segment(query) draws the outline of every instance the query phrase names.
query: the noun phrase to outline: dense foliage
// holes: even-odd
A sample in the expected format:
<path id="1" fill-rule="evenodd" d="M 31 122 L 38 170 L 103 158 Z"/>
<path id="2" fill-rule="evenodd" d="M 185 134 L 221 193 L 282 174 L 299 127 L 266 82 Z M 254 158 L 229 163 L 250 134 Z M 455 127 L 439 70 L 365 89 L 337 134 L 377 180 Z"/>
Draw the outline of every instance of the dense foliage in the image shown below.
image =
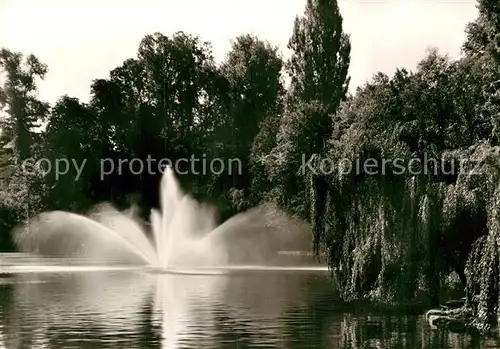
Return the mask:
<path id="1" fill-rule="evenodd" d="M 99 201 L 110 201 L 121 207 L 136 203 L 146 212 L 157 204 L 158 164 L 153 162 L 154 174 L 130 165 L 131 159 L 207 159 L 239 159 L 242 171 L 199 174 L 200 168 L 182 167 L 181 185 L 198 197 L 218 205 L 222 219 L 260 203 L 272 201 L 290 213 L 310 221 L 313 232 L 313 245 L 318 252 L 326 252 L 333 276 L 345 299 L 366 297 L 385 301 L 407 301 L 420 297 L 436 305 L 448 277 L 456 274 L 467 294 L 466 306 L 473 312 L 475 326 L 486 330 L 500 315 L 500 211 L 500 5 L 494 0 L 479 0 L 479 17 L 466 28 L 467 37 L 461 58 L 456 61 L 431 49 L 413 72 L 400 68 L 391 76 L 380 73 L 350 96 L 347 92 L 351 44 L 348 35 L 342 31 L 342 18 L 335 0 L 308 0 L 303 15 L 297 17 L 289 45 L 293 55 L 285 63 L 276 47 L 249 34 L 237 37 L 223 64 L 215 64 L 209 44 L 180 31 L 170 37 L 157 33 L 143 37 L 137 55 L 111 71 L 108 78 L 93 81 L 89 104 L 65 95 L 52 106 L 37 100 L 36 83 L 48 70 L 34 55 L 26 56 L 4 49 L 0 53 L 0 67 L 6 78 L 0 89 L 0 104 L 3 108 L 0 143 L 0 244 L 6 249 L 12 248 L 8 231 L 15 224 L 43 210 L 64 209 L 81 213 Z M 33 163 L 22 172 L 23 159 L 48 159 L 53 167 L 59 158 L 72 161 L 67 173 L 58 177 Z M 103 175 L 103 158 L 115 168 Z M 283 71 L 290 77 L 290 85 L 285 89 Z M 123 158 L 129 160 L 121 169 L 116 168 Z"/>

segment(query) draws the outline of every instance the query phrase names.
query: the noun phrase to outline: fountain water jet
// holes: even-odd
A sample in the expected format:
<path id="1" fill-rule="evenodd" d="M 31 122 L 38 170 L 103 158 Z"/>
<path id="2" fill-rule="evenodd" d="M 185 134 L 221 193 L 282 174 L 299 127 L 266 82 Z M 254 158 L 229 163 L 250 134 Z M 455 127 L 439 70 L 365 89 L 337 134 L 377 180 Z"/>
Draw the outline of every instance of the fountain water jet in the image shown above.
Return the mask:
<path id="1" fill-rule="evenodd" d="M 108 205 L 101 205 L 88 217 L 69 212 L 59 211 L 45 212 L 17 229 L 14 234 L 15 242 L 21 251 L 50 255 L 75 256 L 88 257 L 94 260 L 117 260 L 150 265 L 155 268 L 166 269 L 179 267 L 222 266 L 230 264 L 267 264 L 279 249 L 291 249 L 287 244 L 291 241 L 299 242 L 302 246 L 309 246 L 310 236 L 308 228 L 300 221 L 291 219 L 275 208 L 267 206 L 262 206 L 235 216 L 217 227 L 215 220 L 215 210 L 211 207 L 199 203 L 182 191 L 171 168 L 167 167 L 160 184 L 160 210 L 151 209 L 151 237 L 132 215 L 119 211 Z"/>

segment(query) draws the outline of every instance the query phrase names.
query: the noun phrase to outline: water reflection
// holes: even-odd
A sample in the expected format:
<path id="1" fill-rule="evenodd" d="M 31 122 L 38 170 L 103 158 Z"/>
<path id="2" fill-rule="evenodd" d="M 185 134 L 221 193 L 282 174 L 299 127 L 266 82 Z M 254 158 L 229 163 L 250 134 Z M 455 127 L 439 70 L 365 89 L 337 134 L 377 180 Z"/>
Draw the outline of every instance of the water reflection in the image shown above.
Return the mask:
<path id="1" fill-rule="evenodd" d="M 348 306 L 338 301 L 332 293 L 332 286 L 325 272 L 302 271 L 262 272 L 238 271 L 222 275 L 156 274 L 145 271 L 102 271 L 91 273 L 30 273 L 3 275 L 0 284 L 0 346 L 7 348 L 248 348 L 262 347 L 279 348 L 449 348 L 499 347 L 496 342 L 475 339 L 465 335 L 431 331 L 421 316 L 376 312 L 363 306 Z"/>
<path id="2" fill-rule="evenodd" d="M 144 305 L 151 289 L 150 281 L 145 273 L 123 272 L 98 272 L 96 273 L 66 273 L 62 274 L 32 273 L 12 275 L 10 299 L 1 299 L 2 322 L 6 346 L 8 348 L 76 347 L 80 348 L 94 345 L 101 342 L 105 344 L 108 338 L 125 338 L 136 333 L 141 323 L 140 310 Z"/>

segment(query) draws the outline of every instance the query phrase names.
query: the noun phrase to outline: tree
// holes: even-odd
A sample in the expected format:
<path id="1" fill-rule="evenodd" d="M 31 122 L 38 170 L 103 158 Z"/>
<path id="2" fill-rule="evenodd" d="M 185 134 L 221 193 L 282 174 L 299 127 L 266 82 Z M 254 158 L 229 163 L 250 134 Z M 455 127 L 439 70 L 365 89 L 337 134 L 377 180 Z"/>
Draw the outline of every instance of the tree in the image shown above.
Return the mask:
<path id="1" fill-rule="evenodd" d="M 101 145 L 102 156 L 114 158 L 116 164 L 119 159 L 139 158 L 145 163 L 148 157 L 157 161 L 152 163 L 154 174 L 145 170 L 138 174 L 131 173 L 127 162 L 120 174 L 113 173 L 104 180 L 97 181 L 95 185 L 103 196 L 101 200 L 111 196 L 122 197 L 136 191 L 142 194 L 142 206 L 147 209 L 158 202 L 157 185 L 161 174 L 158 168 L 158 160 L 168 157 L 173 162 L 179 158 L 188 158 L 192 155 L 201 158 L 214 127 L 216 117 L 221 117 L 216 111 L 216 92 L 220 81 L 209 45 L 198 38 L 179 31 L 170 37 L 157 33 L 145 36 L 139 45 L 137 57 L 133 59 L 128 59 L 120 66 L 111 71 L 109 78 L 96 80 L 92 86 L 92 99 L 89 106 L 98 117 L 101 139 L 107 143 Z M 194 182 L 200 179 L 190 175 L 180 177 L 182 184 Z"/>
<path id="2" fill-rule="evenodd" d="M 500 6 L 497 1 L 491 0 L 478 0 L 479 16 L 475 21 L 468 24 L 466 30 L 467 38 L 463 46 L 463 50 L 468 58 L 474 59 L 476 65 L 482 72 L 482 78 L 484 95 L 485 101 L 481 110 L 482 117 L 491 119 L 492 128 L 490 138 L 493 144 L 500 144 L 500 15 Z"/>
<path id="3" fill-rule="evenodd" d="M 291 78 L 288 108 L 293 108 L 301 104 L 319 103 L 320 114 L 309 120 L 316 125 L 310 127 L 315 133 L 310 138 L 311 143 L 308 147 L 311 154 L 316 154 L 320 156 L 325 152 L 328 140 L 332 132 L 332 120 L 341 102 L 345 100 L 349 82 L 348 73 L 351 46 L 349 36 L 343 32 L 342 24 L 343 20 L 336 0 L 308 0 L 303 16 L 296 18 L 292 36 L 287 47 L 293 51 L 291 58 L 287 63 L 287 71 Z M 311 187 L 309 191 L 313 194 L 307 201 L 311 202 L 311 222 L 315 233 L 319 235 L 323 228 L 323 219 L 328 191 L 328 180 L 326 176 L 307 173 Z"/>
<path id="4" fill-rule="evenodd" d="M 0 126 L 5 133 L 10 134 L 14 140 L 15 146 L 19 160 L 24 160 L 30 156 L 33 139 L 33 128 L 40 126 L 39 122 L 44 118 L 48 108 L 47 104 L 40 102 L 37 98 L 36 78 L 43 79 L 47 71 L 47 66 L 39 61 L 37 57 L 31 54 L 24 58 L 21 53 L 11 51 L 4 48 L 0 50 L 0 73 L 5 74 L 6 78 L 4 85 L 0 87 L 0 110 L 5 108 L 8 116 Z"/>
<path id="5" fill-rule="evenodd" d="M 227 88 L 224 92 L 223 111 L 215 135 L 215 141 L 221 146 L 214 149 L 217 155 L 228 159 L 239 159 L 242 164 L 242 173 L 225 174 L 219 180 L 223 182 L 223 187 L 229 189 L 233 187 L 239 190 L 245 190 L 247 199 L 253 179 L 259 171 L 260 164 L 255 161 L 256 153 L 252 153 L 252 146 L 255 145 L 254 150 L 260 153 L 258 142 L 256 138 L 264 122 L 271 121 L 268 117 L 279 115 L 282 109 L 282 100 L 284 89 L 281 74 L 283 63 L 276 47 L 250 34 L 238 36 L 233 42 L 231 50 L 220 68 L 220 74 L 227 82 Z"/>
<path id="6" fill-rule="evenodd" d="M 60 174 L 57 179 L 54 173 L 49 173 L 43 180 L 45 207 L 52 209 L 64 209 L 78 212 L 85 211 L 98 197 L 91 185 L 93 176 L 98 176 L 98 168 L 103 140 L 100 130 L 100 123 L 95 112 L 90 109 L 88 105 L 81 103 L 78 99 L 67 96 L 63 96 L 58 100 L 49 113 L 47 126 L 42 139 L 43 158 L 49 159 L 53 165 L 58 161 L 64 160 L 69 162 L 60 164 L 62 170 L 69 165 L 65 174 Z M 78 169 L 74 168 L 76 163 Z"/>
<path id="7" fill-rule="evenodd" d="M 463 46 L 464 52 L 469 56 L 473 56 L 478 57 L 488 53 L 494 56 L 497 61 L 500 61 L 500 6 L 498 2 L 494 0 L 479 0 L 478 3 L 479 15 L 477 19 L 467 25 L 466 30 L 467 38 Z"/>
<path id="8" fill-rule="evenodd" d="M 341 101 L 345 99 L 350 79 L 347 77 L 350 60 L 350 52 L 351 48 L 349 36 L 343 32 L 342 24 L 343 20 L 336 0 L 307 0 L 305 11 L 302 17 L 297 16 L 294 23 L 293 34 L 287 47 L 293 51 L 291 58 L 287 63 L 287 71 L 291 78 L 291 99 L 306 102 L 319 101 L 326 108 L 325 115 L 335 113 Z M 329 135 L 329 131 L 325 130 L 325 134 Z"/>
<path id="9" fill-rule="evenodd" d="M 14 152 L 12 156 L 8 154 L 8 164 L 0 164 L 1 169 L 0 180 L 0 207 L 2 218 L 1 227 L 7 231 L 20 220 L 27 218 L 41 209 L 41 200 L 38 192 L 34 190 L 37 176 L 26 175 L 19 170 L 18 163 L 32 156 L 35 150 L 33 146 L 37 138 L 34 130 L 44 118 L 48 108 L 47 104 L 40 101 L 37 96 L 37 79 L 43 79 L 47 71 L 46 65 L 40 62 L 38 58 L 32 54 L 25 56 L 19 52 L 15 52 L 4 48 L 0 50 L 0 75 L 6 77 L 0 89 L 0 126 L 3 142 L 8 141 L 12 142 Z M 2 246 L 9 248 L 8 238 L 2 237 Z"/>
<path id="10" fill-rule="evenodd" d="M 308 210 L 308 185 L 307 181 L 310 177 L 309 169 L 305 168 L 303 172 L 301 168 L 303 162 L 307 162 L 316 152 L 316 135 L 323 130 L 324 110 L 320 102 L 299 104 L 292 110 L 286 110 L 280 119 L 280 123 L 276 138 L 276 144 L 269 153 L 260 157 L 270 182 L 273 183 L 273 188 L 265 197 L 269 200 L 275 201 L 289 212 L 306 219 L 310 218 Z"/>

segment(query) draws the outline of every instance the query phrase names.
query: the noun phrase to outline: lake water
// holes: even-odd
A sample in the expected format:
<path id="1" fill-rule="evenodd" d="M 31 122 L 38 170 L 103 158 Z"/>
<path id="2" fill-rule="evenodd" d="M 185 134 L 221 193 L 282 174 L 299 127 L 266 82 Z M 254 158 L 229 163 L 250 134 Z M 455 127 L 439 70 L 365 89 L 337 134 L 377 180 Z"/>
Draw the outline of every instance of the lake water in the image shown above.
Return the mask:
<path id="1" fill-rule="evenodd" d="M 497 342 L 467 335 L 431 330 L 423 315 L 375 309 L 366 305 L 345 305 L 337 299 L 327 271 L 323 268 L 304 268 L 300 270 L 248 269 L 218 270 L 210 269 L 194 271 L 182 270 L 177 273 L 159 273 L 146 268 L 121 267 L 107 268 L 70 266 L 69 260 L 65 263 L 49 261 L 42 263 L 21 257 L 17 258 L 1 258 L 0 297 L 0 347 L 11 349 L 16 348 L 412 348 L 456 348 L 499 347 Z"/>

